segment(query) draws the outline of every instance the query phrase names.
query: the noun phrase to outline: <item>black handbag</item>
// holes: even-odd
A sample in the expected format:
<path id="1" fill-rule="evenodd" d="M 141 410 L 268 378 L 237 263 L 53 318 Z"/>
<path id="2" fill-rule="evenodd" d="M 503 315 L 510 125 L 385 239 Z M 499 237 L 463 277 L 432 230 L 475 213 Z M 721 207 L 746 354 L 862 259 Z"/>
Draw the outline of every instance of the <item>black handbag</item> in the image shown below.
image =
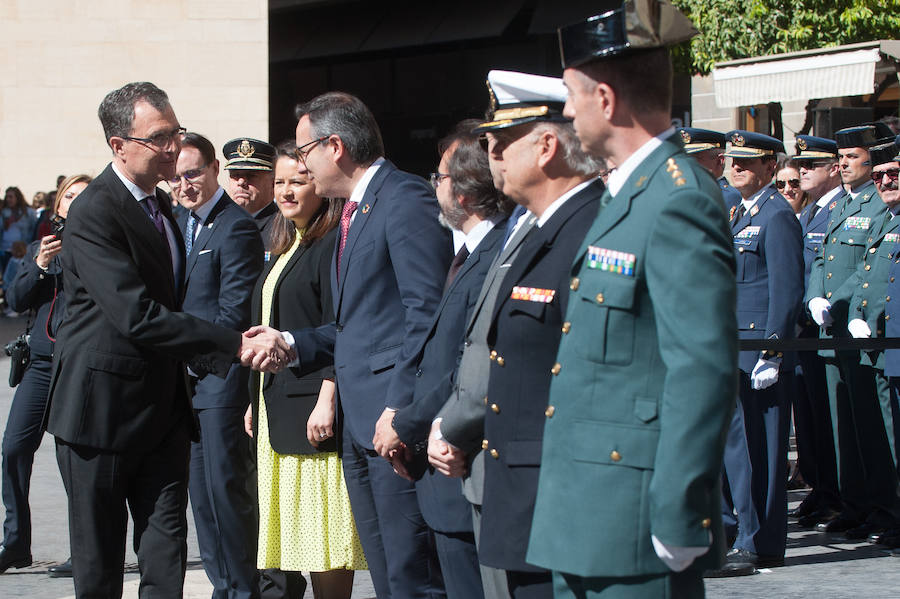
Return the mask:
<path id="1" fill-rule="evenodd" d="M 30 348 L 28 344 L 28 331 L 27 331 L 5 345 L 5 351 L 11 360 L 10 364 L 9 381 L 10 387 L 15 387 L 20 383 L 29 364 L 30 360 Z"/>

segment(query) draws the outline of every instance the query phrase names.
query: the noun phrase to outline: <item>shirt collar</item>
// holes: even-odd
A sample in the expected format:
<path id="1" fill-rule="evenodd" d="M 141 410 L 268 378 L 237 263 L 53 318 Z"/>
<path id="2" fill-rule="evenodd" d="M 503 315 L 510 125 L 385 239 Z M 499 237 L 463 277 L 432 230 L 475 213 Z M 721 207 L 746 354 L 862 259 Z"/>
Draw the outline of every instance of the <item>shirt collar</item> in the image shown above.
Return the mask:
<path id="1" fill-rule="evenodd" d="M 114 162 L 111 165 L 114 172 L 137 201 L 140 201 L 149 196 L 155 196 L 155 187 L 153 192 L 148 193 L 135 183 L 129 179 L 119 170 Z"/>
<path id="2" fill-rule="evenodd" d="M 822 196 L 816 203 L 820 208 L 825 207 L 832 199 L 836 199 L 843 191 L 843 187 L 838 186 L 833 189 Z"/>
<path id="3" fill-rule="evenodd" d="M 215 206 L 224 194 L 224 190 L 220 185 L 211 199 L 193 211 L 194 214 L 200 223 L 203 225 Z"/>
<path id="4" fill-rule="evenodd" d="M 478 246 L 487 234 L 503 219 L 503 215 L 495 215 L 493 217 L 479 221 L 469 232 L 466 236 L 464 242 L 469 254 L 473 253 Z"/>
<path id="5" fill-rule="evenodd" d="M 566 192 L 556 200 L 549 206 L 547 208 L 538 219 L 536 223 L 536 227 L 542 227 L 563 204 L 569 199 L 595 181 L 595 177 L 577 185 Z"/>
<path id="6" fill-rule="evenodd" d="M 359 204 L 370 182 L 380 167 L 385 161 L 384 157 L 378 157 L 368 168 L 353 190 L 349 199 L 349 201 Z"/>
<path id="7" fill-rule="evenodd" d="M 649 140 L 630 156 L 620 165 L 611 171 L 607 181 L 607 185 L 610 195 L 615 196 L 621 189 L 634 170 L 655 150 L 669 137 L 674 134 L 675 128 L 671 127 Z"/>
<path id="8" fill-rule="evenodd" d="M 770 185 L 766 185 L 752 196 L 746 200 L 742 199 L 742 203 L 745 210 L 749 210 L 753 205 L 757 203 L 761 196 L 769 189 Z"/>

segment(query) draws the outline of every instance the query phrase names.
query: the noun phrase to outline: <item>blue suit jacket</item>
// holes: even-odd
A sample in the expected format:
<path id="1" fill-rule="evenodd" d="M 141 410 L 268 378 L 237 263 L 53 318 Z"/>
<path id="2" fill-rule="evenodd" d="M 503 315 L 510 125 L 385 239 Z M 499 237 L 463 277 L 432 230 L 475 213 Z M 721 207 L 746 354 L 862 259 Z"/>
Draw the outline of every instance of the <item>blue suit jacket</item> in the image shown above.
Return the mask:
<path id="1" fill-rule="evenodd" d="M 332 282 L 335 322 L 319 327 L 293 331 L 302 374 L 332 363 L 335 367 L 338 396 L 344 417 L 343 423 L 359 446 L 372 449 L 375 423 L 386 407 L 402 408 L 412 403 L 417 353 L 439 303 L 452 254 L 449 232 L 438 223 L 439 208 L 432 189 L 423 179 L 400 170 L 386 160 L 367 186 L 348 234 L 340 266 L 340 280 L 332 268 Z"/>
<path id="2" fill-rule="evenodd" d="M 821 251 L 822 243 L 825 237 L 832 210 L 837 206 L 838 196 L 816 212 L 813 218 L 809 220 L 810 212 L 817 207 L 815 203 L 808 204 L 801 212 L 799 221 L 801 225 L 803 237 L 804 265 L 805 269 L 804 280 L 804 294 L 808 287 L 811 268 L 816 255 Z"/>
<path id="3" fill-rule="evenodd" d="M 183 309 L 186 313 L 230 329 L 242 332 L 249 328 L 252 292 L 263 266 L 264 249 L 258 228 L 251 217 L 225 193 L 215 205 L 203 224 L 197 223 L 200 228 L 190 254 L 186 256 Z M 226 378 L 205 375 L 197 383 L 193 399 L 194 409 L 217 407 L 245 407 L 249 400 L 247 389 L 249 370 L 233 363 Z M 177 220 L 181 232 L 185 231 L 188 213 L 184 213 Z"/>
<path id="4" fill-rule="evenodd" d="M 794 337 L 797 318 L 804 292 L 803 253 L 800 224 L 786 200 L 770 185 L 753 206 L 737 221 L 731 225 L 737 266 L 737 313 L 739 337 L 752 339 L 769 338 L 788 339 Z M 759 352 L 744 351 L 739 354 L 739 366 L 742 371 L 751 373 L 760 356 Z"/>
<path id="5" fill-rule="evenodd" d="M 505 236 L 506 218 L 491 230 L 468 257 L 444 295 L 417 356 L 417 368 L 413 403 L 397 412 L 392 425 L 404 443 L 421 451 L 430 431 L 432 422 L 456 386 L 456 372 L 462 355 L 466 326 L 490 265 L 502 246 Z M 471 506 L 463 496 L 460 481 L 443 476 L 429 468 L 416 485 L 420 508 L 426 521 L 431 528 L 445 533 L 472 532 Z"/>

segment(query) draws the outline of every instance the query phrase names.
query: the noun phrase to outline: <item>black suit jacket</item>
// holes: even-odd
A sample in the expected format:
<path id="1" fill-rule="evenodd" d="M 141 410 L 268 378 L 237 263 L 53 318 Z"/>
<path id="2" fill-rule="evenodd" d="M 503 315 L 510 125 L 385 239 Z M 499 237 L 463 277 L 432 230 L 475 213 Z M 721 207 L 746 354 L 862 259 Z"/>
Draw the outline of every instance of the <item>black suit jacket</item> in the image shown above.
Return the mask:
<path id="1" fill-rule="evenodd" d="M 282 331 L 317 326 L 334 321 L 330 277 L 332 254 L 338 229 L 334 229 L 309 246 L 302 246 L 293 254 L 278 278 L 275 289 L 269 325 Z M 323 378 L 334 379 L 334 367 L 326 366 L 319 370 L 300 376 L 297 369 L 287 369 L 277 374 L 264 376 L 264 389 L 270 445 L 280 454 L 310 454 L 318 452 L 336 451 L 336 442 L 334 437 L 320 443 L 318 449 L 312 447 L 306 437 L 306 423 L 317 401 Z M 262 322 L 261 301 L 262 285 L 275 263 L 273 258 L 266 266 L 256 285 L 252 299 L 252 316 L 254 325 Z M 251 375 L 250 391 L 253 408 L 254 431 L 258 421 L 259 375 Z"/>
<path id="2" fill-rule="evenodd" d="M 570 266 L 597 214 L 604 185 L 598 180 L 568 199 L 547 221 L 526 240 L 502 282 L 493 311 L 488 343 L 496 355 L 491 364 L 484 428 L 486 442 L 484 490 L 482 508 L 484 531 L 504 530 L 504 535 L 482 534 L 479 554 L 482 564 L 510 570 L 536 570 L 525 562 L 540 465 L 544 424 L 551 380 L 568 299 Z M 541 290 L 554 291 L 551 302 L 541 301 L 549 296 Z"/>
<path id="3" fill-rule="evenodd" d="M 183 310 L 187 313 L 241 333 L 249 328 L 251 295 L 263 266 L 264 249 L 260 234 L 254 220 L 224 193 L 207 216 L 204 223 L 194 223 L 199 228 L 190 253 L 186 256 Z M 230 367 L 227 377 L 205 376 L 198 380 L 194 390 L 193 407 L 199 409 L 218 407 L 246 407 L 248 401 L 247 386 L 249 370 L 236 363 Z M 185 231 L 189 213 L 185 212 L 177 220 L 180 231 Z"/>
<path id="4" fill-rule="evenodd" d="M 393 426 L 401 439 L 409 447 L 417 446 L 417 465 L 425 460 L 424 448 L 433 420 L 454 391 L 457 370 L 464 347 L 466 325 L 480 293 L 487 271 L 504 243 L 507 219 L 502 219 L 483 239 L 466 260 L 442 298 L 428 333 L 418 353 L 413 403 L 394 414 Z M 416 485 L 418 500 L 423 515 L 430 528 L 446 533 L 472 532 L 471 507 L 462 494 L 461 481 L 446 477 L 428 468 Z"/>
<path id="5" fill-rule="evenodd" d="M 150 219 L 109 165 L 87 188 L 69 210 L 61 257 L 69 302 L 65 319 L 60 327 L 51 381 L 48 431 L 65 442 L 113 451 L 145 450 L 156 446 L 190 411 L 184 362 L 189 360 L 200 369 L 224 377 L 240 347 L 240 334 L 182 313 L 167 245 L 161 238 Z M 160 210 L 175 230 L 176 240 L 184 247 L 166 195 L 157 189 L 156 195 Z"/>
<path id="6" fill-rule="evenodd" d="M 272 246 L 271 232 L 275 215 L 278 211 L 276 203 L 274 201 L 267 206 L 253 217 L 260 234 L 266 251 L 270 251 Z"/>

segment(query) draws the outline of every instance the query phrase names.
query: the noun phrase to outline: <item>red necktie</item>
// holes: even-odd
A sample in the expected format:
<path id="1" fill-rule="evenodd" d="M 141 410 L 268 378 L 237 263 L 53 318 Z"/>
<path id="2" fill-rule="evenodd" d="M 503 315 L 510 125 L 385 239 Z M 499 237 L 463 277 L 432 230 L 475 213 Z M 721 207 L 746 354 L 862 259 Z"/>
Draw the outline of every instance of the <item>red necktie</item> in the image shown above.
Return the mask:
<path id="1" fill-rule="evenodd" d="M 459 272 L 462 266 L 465 262 L 469 254 L 468 247 L 464 244 L 456 254 L 451 264 L 445 283 L 444 292 L 448 289 Z"/>
<path id="2" fill-rule="evenodd" d="M 344 249 L 346 244 L 348 232 L 350 227 L 352 215 L 353 215 L 357 207 L 358 203 L 353 201 L 347 201 L 343 208 L 340 223 L 340 229 L 341 237 L 339 247 L 336 269 L 338 277 L 340 273 L 340 265 Z"/>

